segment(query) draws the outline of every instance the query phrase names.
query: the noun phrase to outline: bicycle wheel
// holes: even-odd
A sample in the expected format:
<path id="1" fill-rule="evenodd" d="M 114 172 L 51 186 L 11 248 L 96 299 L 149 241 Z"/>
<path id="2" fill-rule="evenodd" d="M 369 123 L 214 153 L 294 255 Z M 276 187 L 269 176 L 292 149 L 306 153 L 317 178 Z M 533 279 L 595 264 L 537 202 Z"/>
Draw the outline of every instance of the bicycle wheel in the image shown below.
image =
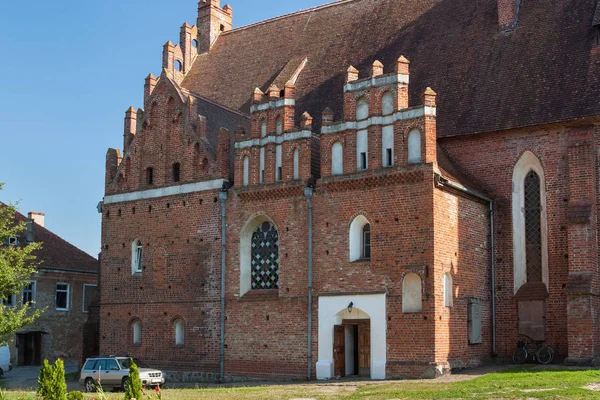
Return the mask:
<path id="1" fill-rule="evenodd" d="M 538 362 L 545 365 L 550 363 L 553 359 L 553 351 L 551 348 L 547 347 L 541 347 L 537 352 L 537 358 Z"/>
<path id="2" fill-rule="evenodd" d="M 528 356 L 528 355 L 527 351 L 523 348 L 519 348 L 512 354 L 512 359 L 515 364 L 520 364 L 524 363 Z"/>

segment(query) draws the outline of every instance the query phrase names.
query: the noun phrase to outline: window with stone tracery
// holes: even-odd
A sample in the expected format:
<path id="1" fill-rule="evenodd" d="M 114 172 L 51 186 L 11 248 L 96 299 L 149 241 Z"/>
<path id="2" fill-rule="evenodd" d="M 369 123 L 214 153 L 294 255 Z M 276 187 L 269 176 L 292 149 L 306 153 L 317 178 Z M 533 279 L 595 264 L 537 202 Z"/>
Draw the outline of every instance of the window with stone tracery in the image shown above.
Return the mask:
<path id="1" fill-rule="evenodd" d="M 258 226 L 252 235 L 251 244 L 251 261 L 252 265 L 251 278 L 251 288 L 254 290 L 269 289 L 279 289 L 279 245 L 278 232 L 274 224 L 270 222 L 264 222 Z"/>
<path id="2" fill-rule="evenodd" d="M 526 176 L 524 182 L 525 221 L 526 264 L 526 270 L 527 282 L 542 282 L 542 248 L 541 225 L 541 204 L 540 179 L 536 172 L 532 170 Z"/>

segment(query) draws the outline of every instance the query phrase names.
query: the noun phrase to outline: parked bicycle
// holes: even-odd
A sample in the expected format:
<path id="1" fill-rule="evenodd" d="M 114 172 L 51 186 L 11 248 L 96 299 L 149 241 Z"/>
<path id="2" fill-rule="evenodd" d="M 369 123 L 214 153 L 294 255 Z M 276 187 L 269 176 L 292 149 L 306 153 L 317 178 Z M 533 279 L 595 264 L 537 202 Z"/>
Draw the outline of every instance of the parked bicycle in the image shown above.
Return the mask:
<path id="1" fill-rule="evenodd" d="M 531 343 L 526 340 L 518 341 L 518 347 L 516 351 L 512 354 L 512 359 L 515 364 L 521 364 L 525 362 L 531 353 L 533 360 L 543 364 L 547 364 L 551 363 L 554 357 L 554 350 L 550 347 L 542 345 L 543 342 L 535 342 L 536 348 L 533 352 L 527 347 Z"/>

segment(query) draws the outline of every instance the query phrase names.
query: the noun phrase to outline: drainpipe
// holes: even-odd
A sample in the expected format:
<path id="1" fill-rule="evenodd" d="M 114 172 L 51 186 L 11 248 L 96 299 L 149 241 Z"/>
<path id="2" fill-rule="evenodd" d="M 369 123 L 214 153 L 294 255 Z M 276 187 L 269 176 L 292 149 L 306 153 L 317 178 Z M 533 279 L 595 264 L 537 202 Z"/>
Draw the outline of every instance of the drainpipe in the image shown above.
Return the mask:
<path id="1" fill-rule="evenodd" d="M 224 367 L 225 345 L 225 287 L 226 253 L 226 208 L 225 203 L 228 196 L 225 186 L 219 195 L 221 202 L 221 223 L 222 227 L 221 238 L 221 318 L 220 347 L 220 381 L 224 382 Z"/>
<path id="2" fill-rule="evenodd" d="M 307 355 L 308 363 L 307 380 L 311 380 L 312 370 L 312 301 L 313 303 L 312 294 L 312 282 L 313 278 L 312 269 L 313 245 L 313 206 L 312 204 L 313 188 L 307 187 L 304 192 L 307 199 L 308 207 L 308 285 L 308 344 Z"/>
<path id="3" fill-rule="evenodd" d="M 442 177 L 438 174 L 435 174 L 435 182 L 437 187 L 442 187 L 446 186 L 466 194 L 484 201 L 489 204 L 490 220 L 490 228 L 491 236 L 490 240 L 491 248 L 491 292 L 492 300 L 491 298 L 492 312 L 492 355 L 493 357 L 497 355 L 496 348 L 496 321 L 495 278 L 495 245 L 494 222 L 494 200 L 478 192 L 468 188 L 456 182 L 454 182 Z"/>

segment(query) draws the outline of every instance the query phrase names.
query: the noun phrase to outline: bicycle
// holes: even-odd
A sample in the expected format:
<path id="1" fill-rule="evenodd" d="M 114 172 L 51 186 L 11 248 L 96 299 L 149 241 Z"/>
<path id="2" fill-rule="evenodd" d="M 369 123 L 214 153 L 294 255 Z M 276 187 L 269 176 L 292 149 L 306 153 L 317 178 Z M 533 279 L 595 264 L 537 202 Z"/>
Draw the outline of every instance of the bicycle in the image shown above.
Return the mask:
<path id="1" fill-rule="evenodd" d="M 554 350 L 550 347 L 541 345 L 544 343 L 539 341 L 535 342 L 536 346 L 536 350 L 532 352 L 528 349 L 528 345 L 532 344 L 526 340 L 518 341 L 517 350 L 516 349 L 512 356 L 512 359 L 515 364 L 521 364 L 525 362 L 531 353 L 532 355 L 533 360 L 545 365 L 551 363 L 554 357 Z"/>

